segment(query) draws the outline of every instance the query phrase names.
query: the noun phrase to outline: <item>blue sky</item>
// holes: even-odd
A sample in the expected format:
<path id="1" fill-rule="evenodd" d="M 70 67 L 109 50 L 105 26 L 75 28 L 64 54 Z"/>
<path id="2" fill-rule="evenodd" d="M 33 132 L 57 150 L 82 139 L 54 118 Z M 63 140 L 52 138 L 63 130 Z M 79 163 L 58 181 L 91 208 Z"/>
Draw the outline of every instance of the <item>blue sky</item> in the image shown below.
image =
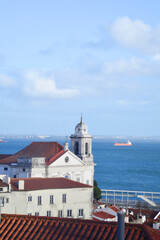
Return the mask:
<path id="1" fill-rule="evenodd" d="M 79 1 L 69 0 L 56 1 L 52 0 L 28 0 L 0 1 L 0 115 L 1 121 L 0 134 L 29 134 L 52 135 L 68 135 L 74 132 L 75 126 L 79 121 L 82 112 L 84 121 L 88 126 L 89 132 L 94 135 L 160 135 L 160 109 L 159 105 L 160 99 L 160 17 L 159 13 L 160 5 L 160 0 L 136 0 L 132 2 L 125 0 L 115 0 L 111 1 L 101 0 L 83 0 Z"/>

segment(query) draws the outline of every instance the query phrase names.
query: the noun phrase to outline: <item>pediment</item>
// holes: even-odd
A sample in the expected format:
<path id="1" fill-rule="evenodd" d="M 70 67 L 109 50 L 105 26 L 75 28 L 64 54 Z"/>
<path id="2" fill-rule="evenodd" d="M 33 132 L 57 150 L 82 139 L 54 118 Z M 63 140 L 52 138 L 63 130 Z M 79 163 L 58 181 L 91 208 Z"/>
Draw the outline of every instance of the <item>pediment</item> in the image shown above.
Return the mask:
<path id="1" fill-rule="evenodd" d="M 85 165 L 85 164 L 82 160 L 69 150 L 66 152 L 58 158 L 51 164 L 49 165 L 52 166 L 72 166 Z"/>

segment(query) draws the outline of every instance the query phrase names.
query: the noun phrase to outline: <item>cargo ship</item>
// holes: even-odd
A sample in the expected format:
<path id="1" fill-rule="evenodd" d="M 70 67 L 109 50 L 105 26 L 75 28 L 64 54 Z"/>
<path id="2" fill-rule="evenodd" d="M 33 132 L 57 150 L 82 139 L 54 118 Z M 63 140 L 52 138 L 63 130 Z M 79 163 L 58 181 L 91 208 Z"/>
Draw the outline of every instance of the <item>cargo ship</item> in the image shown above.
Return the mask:
<path id="1" fill-rule="evenodd" d="M 133 144 L 129 141 L 129 139 L 127 143 L 114 143 L 114 146 L 131 146 Z"/>
<path id="2" fill-rule="evenodd" d="M 1 139 L 0 139 L 0 142 L 7 142 L 9 141 L 5 141 Z"/>

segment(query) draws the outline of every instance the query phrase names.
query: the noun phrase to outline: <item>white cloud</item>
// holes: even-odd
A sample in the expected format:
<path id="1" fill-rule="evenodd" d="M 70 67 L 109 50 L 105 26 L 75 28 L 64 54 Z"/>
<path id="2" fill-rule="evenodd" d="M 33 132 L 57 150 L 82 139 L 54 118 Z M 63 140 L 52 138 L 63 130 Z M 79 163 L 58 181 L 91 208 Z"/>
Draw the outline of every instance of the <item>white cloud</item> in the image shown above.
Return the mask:
<path id="1" fill-rule="evenodd" d="M 144 100 L 140 101 L 133 101 L 120 99 L 118 101 L 117 99 L 117 104 L 120 105 L 145 105 L 149 104 L 149 102 Z"/>
<path id="2" fill-rule="evenodd" d="M 25 74 L 25 78 L 26 80 L 24 86 L 24 90 L 26 94 L 31 95 L 36 97 L 40 96 L 60 98 L 70 98 L 80 94 L 79 90 L 74 88 L 69 88 L 59 89 L 56 87 L 54 79 L 52 78 L 47 77 L 43 74 L 39 72 L 33 71 L 29 71 Z"/>
<path id="3" fill-rule="evenodd" d="M 158 60 L 159 62 L 160 58 L 160 54 L 157 54 L 153 56 L 153 60 L 157 60 L 156 61 Z"/>
<path id="4" fill-rule="evenodd" d="M 8 76 L 4 74 L 0 74 L 0 86 L 7 87 L 9 87 L 15 85 L 15 80 L 14 82 L 13 78 L 11 78 Z"/>
<path id="5" fill-rule="evenodd" d="M 115 40 L 124 46 L 134 48 L 150 54 L 156 54 L 160 53 L 160 26 L 154 29 L 149 25 L 140 20 L 136 20 L 132 21 L 130 18 L 126 17 L 122 17 L 122 18 L 117 19 L 111 26 L 110 30 L 111 34 Z"/>
<path id="6" fill-rule="evenodd" d="M 149 74 L 151 73 L 151 69 L 149 67 L 147 62 L 141 59 L 135 58 L 137 57 L 133 57 L 129 59 L 120 59 L 116 61 L 112 62 L 108 62 L 104 63 L 103 67 L 102 68 L 105 74 L 111 74 L 116 75 L 114 74 L 131 76 L 140 75 L 144 75 Z"/>

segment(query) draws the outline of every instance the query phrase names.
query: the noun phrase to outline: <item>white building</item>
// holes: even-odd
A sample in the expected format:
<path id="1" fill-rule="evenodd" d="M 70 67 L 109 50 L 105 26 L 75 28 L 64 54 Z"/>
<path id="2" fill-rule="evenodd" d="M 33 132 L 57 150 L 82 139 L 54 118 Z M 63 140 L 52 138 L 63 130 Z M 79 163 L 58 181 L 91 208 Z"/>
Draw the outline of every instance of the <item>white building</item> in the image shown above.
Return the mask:
<path id="1" fill-rule="evenodd" d="M 0 180 L 0 193 L 1 209 L 1 213 L 29 215 L 43 216 L 66 217 L 78 218 L 91 219 L 92 213 L 92 201 L 93 187 L 91 186 L 63 178 L 27 178 L 19 179 L 15 178 L 11 179 L 9 184 L 5 183 Z"/>
<path id="2" fill-rule="evenodd" d="M 23 178 L 42 177 L 46 178 L 51 177 L 63 177 L 86 184 L 93 185 L 94 175 L 94 165 L 92 151 L 92 136 L 88 134 L 88 130 L 87 125 L 83 123 L 81 118 L 80 123 L 76 125 L 75 129 L 75 133 L 71 135 L 71 152 L 68 148 L 68 143 L 64 143 L 64 147 L 56 142 L 34 142 L 14 155 L 8 156 L 0 156 L 0 174 L 5 174 L 12 178 Z"/>

